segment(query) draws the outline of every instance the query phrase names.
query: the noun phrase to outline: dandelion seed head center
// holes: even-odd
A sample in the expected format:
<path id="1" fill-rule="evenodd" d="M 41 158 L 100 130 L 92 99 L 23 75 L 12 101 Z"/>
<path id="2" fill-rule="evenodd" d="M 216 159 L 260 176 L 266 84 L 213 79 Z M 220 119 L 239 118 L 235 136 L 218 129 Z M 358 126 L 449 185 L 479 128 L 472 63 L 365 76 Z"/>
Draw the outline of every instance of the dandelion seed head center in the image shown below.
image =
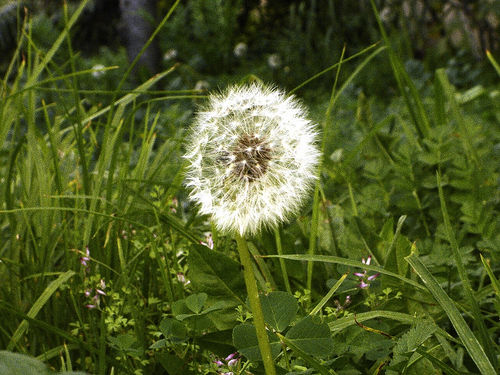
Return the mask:
<path id="1" fill-rule="evenodd" d="M 230 152 L 223 155 L 219 160 L 226 163 L 231 170 L 231 174 L 237 178 L 244 181 L 252 182 L 258 179 L 264 175 L 269 167 L 269 163 L 272 157 L 272 150 L 266 139 L 257 134 L 248 134 L 244 133 L 238 138 Z"/>

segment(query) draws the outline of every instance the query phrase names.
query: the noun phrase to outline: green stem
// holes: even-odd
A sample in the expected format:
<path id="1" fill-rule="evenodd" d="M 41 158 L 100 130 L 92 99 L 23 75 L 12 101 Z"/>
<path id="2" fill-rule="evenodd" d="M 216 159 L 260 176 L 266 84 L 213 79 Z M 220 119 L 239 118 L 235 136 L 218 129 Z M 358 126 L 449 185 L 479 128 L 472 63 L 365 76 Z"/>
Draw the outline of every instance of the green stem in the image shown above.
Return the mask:
<path id="1" fill-rule="evenodd" d="M 283 258 L 279 258 L 279 261 L 285 286 L 286 289 L 288 293 L 292 294 L 287 271 L 285 261 Z M 275 228 L 275 236 L 277 251 L 279 255 L 283 255 L 281 241 L 280 233 L 278 228 Z"/>
<path id="2" fill-rule="evenodd" d="M 262 357 L 266 375 L 274 375 L 276 374 L 270 346 L 266 330 L 257 286 L 253 271 L 252 263 L 248 249 L 248 246 L 246 241 L 238 232 L 235 237 L 241 263 L 243 267 L 243 272 L 249 300 L 254 320 L 258 342 L 259 349 Z"/>

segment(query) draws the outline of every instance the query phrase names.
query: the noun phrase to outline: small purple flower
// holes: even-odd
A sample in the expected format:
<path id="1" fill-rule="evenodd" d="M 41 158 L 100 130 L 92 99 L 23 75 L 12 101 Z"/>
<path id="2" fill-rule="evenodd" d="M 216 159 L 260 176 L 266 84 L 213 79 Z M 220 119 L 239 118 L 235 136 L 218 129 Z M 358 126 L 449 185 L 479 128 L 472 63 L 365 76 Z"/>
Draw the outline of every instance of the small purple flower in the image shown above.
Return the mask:
<path id="1" fill-rule="evenodd" d="M 359 288 L 364 289 L 368 288 L 370 286 L 370 282 L 376 279 L 380 274 L 381 273 L 377 273 L 373 275 L 368 276 L 368 272 L 365 268 L 364 272 L 358 272 L 354 273 L 354 275 L 359 277 L 360 284 L 359 282 L 358 286 Z M 366 265 L 370 265 L 371 261 L 371 256 L 368 256 L 366 260 L 362 257 L 362 263 Z"/>
<path id="2" fill-rule="evenodd" d="M 89 309 L 93 309 L 97 307 L 97 305 L 93 304 L 88 304 L 84 306 Z"/>
<path id="3" fill-rule="evenodd" d="M 90 260 L 90 252 L 88 246 L 86 248 L 85 256 L 81 257 L 80 258 L 80 263 L 84 266 L 85 266 L 88 271 L 89 264 L 88 263 Z"/>
<path id="4" fill-rule="evenodd" d="M 360 284 L 358 286 L 359 288 L 364 289 L 369 287 L 371 285 L 366 283 L 362 280 L 360 280 Z"/>
<path id="5" fill-rule="evenodd" d="M 233 367 L 237 365 L 240 359 L 237 352 L 233 353 L 229 354 L 223 361 L 219 359 L 215 360 L 214 362 L 218 367 L 225 366 L 227 370 L 228 367 Z M 219 374 L 222 375 L 230 375 L 234 373 L 230 371 L 231 372 L 226 372 Z M 225 370 L 226 369 L 221 369 L 221 371 Z"/>

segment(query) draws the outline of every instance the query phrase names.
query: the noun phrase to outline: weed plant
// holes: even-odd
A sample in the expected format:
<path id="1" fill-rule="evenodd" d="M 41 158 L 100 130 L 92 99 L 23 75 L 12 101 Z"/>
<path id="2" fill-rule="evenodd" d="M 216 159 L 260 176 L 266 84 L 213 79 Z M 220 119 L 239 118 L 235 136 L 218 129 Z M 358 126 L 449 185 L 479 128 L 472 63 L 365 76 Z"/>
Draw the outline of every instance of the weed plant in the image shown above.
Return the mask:
<path id="1" fill-rule="evenodd" d="M 217 232 L 207 217 L 198 215 L 184 188 L 184 139 L 196 104 L 206 99 L 197 91 L 166 91 L 177 64 L 132 89 L 124 86 L 132 66 L 97 90 L 89 82 L 113 75 L 114 64 L 97 69 L 91 60 L 81 70 L 68 33 L 88 1 L 84 1 L 72 14 L 65 13 L 66 27 L 49 49 L 40 48 L 34 41 L 31 22 L 27 19 L 14 56 L 0 83 L 0 374 L 47 374 L 49 370 L 72 373 L 77 370 L 90 374 L 263 374 L 263 369 L 234 240 Z M 331 79 L 332 93 L 307 102 L 321 129 L 323 159 L 314 193 L 295 221 L 251 238 L 248 244 L 276 366 L 279 374 L 498 374 L 500 227 L 499 217 L 500 115 L 498 84 L 457 90 L 441 68 L 423 83 L 408 74 L 379 22 L 383 42 L 340 60 L 291 91 L 298 97 L 310 98 L 306 84 L 317 79 Z M 388 103 L 359 90 L 359 74 L 380 59 L 389 66 L 399 94 Z M 62 65 L 53 58 L 59 52 L 68 58 Z M 348 76 L 341 75 L 344 63 L 353 69 Z M 178 0 L 159 26 L 158 31 L 178 5 Z M 493 67 L 500 70 L 492 55 L 488 55 Z"/>

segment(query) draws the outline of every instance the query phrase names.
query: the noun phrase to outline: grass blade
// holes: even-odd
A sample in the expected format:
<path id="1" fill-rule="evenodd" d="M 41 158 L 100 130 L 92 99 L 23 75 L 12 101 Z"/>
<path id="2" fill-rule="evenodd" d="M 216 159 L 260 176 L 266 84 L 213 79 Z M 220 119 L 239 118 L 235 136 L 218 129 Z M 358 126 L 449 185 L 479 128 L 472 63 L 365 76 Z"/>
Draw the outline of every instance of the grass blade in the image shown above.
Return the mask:
<path id="1" fill-rule="evenodd" d="M 371 265 L 367 265 L 359 261 L 352 260 L 334 256 L 317 255 L 301 254 L 292 254 L 288 255 L 266 255 L 262 257 L 277 258 L 282 258 L 291 260 L 319 262 L 339 264 L 377 272 L 396 278 L 423 291 L 426 291 L 426 288 L 417 282 L 390 271 L 388 271 L 381 267 Z"/>
<path id="2" fill-rule="evenodd" d="M 70 270 L 63 273 L 55 280 L 50 283 L 38 298 L 32 306 L 27 315 L 27 316 L 31 318 L 35 318 L 38 313 L 42 308 L 48 301 L 54 292 L 72 277 L 76 273 Z M 16 330 L 12 336 L 10 341 L 7 347 L 7 350 L 12 350 L 28 328 L 29 324 L 27 320 L 23 320 L 19 325 Z"/>
<path id="3" fill-rule="evenodd" d="M 405 258 L 419 276 L 424 282 L 431 293 L 442 308 L 446 313 L 461 340 L 467 351 L 483 375 L 495 375 L 496 373 L 493 366 L 487 357 L 485 352 L 477 339 L 474 335 L 462 316 L 460 312 L 455 305 L 454 301 L 448 296 L 425 266 L 416 255 L 413 251 L 410 255 Z"/>
<path id="4" fill-rule="evenodd" d="M 494 344 L 488 332 L 480 311 L 479 305 L 477 301 L 464 265 L 459 249 L 459 247 L 452 229 L 447 209 L 441 182 L 441 178 L 439 172 L 437 172 L 437 184 L 438 188 L 442 214 L 445 228 L 446 235 L 450 244 L 460 279 L 462 283 L 466 300 L 470 303 L 474 320 L 474 324 L 477 329 L 479 334 L 479 338 L 488 357 L 493 364 L 496 365 L 496 355 L 493 350 Z"/>
<path id="5" fill-rule="evenodd" d="M 486 51 L 487 58 L 488 58 L 490 62 L 493 66 L 500 77 L 500 66 L 496 60 L 495 60 L 493 56 L 489 50 Z"/>
<path id="6" fill-rule="evenodd" d="M 345 279 L 348 275 L 348 273 L 344 273 L 341 277 L 332 287 L 319 303 L 313 308 L 309 314 L 310 315 L 315 315 L 328 301 L 333 295 L 337 289 L 341 286 Z"/>

